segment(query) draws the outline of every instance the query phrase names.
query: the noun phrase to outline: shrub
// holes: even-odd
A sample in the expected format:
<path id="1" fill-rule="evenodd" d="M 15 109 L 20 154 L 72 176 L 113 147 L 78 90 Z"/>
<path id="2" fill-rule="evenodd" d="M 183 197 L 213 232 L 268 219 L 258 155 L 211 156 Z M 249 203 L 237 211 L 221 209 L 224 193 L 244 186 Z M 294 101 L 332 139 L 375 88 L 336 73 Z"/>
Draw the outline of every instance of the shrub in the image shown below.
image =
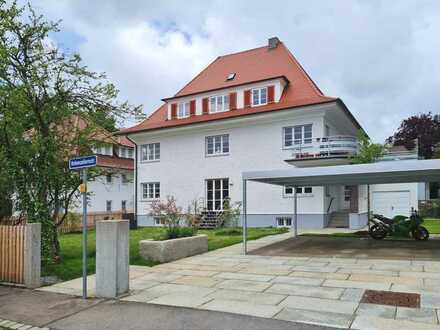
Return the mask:
<path id="1" fill-rule="evenodd" d="M 226 228 L 215 232 L 215 235 L 222 236 L 238 236 L 243 234 L 243 232 L 241 228 L 233 227 L 231 228 Z"/>
<path id="2" fill-rule="evenodd" d="M 239 220 L 241 212 L 240 210 L 241 206 L 241 203 L 239 202 L 232 204 L 229 198 L 226 198 L 223 204 L 223 211 L 219 218 L 223 226 L 236 228 L 239 227 Z"/>

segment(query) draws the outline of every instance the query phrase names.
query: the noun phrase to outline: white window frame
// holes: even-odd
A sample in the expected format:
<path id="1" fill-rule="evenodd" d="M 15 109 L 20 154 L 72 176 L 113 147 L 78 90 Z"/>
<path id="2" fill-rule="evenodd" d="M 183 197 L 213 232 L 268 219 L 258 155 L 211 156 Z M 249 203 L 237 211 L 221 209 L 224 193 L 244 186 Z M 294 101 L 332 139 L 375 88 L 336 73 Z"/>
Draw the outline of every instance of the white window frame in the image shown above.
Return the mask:
<path id="1" fill-rule="evenodd" d="M 146 183 L 141 183 L 141 187 L 142 197 L 143 200 L 155 200 L 160 199 L 160 182 L 144 182 Z"/>
<path id="2" fill-rule="evenodd" d="M 160 156 L 161 148 L 160 143 L 156 142 L 157 143 L 153 143 L 145 144 L 141 145 L 140 151 L 141 155 L 140 156 L 141 162 L 145 163 L 148 162 L 155 162 L 160 161 Z"/>
<path id="3" fill-rule="evenodd" d="M 190 116 L 190 103 L 189 101 L 187 102 L 182 102 L 178 104 L 177 109 L 177 118 L 179 119 L 186 118 Z"/>
<path id="4" fill-rule="evenodd" d="M 257 106 L 266 105 L 268 102 L 268 90 L 267 85 L 266 87 L 254 88 L 251 92 L 251 100 L 252 106 Z M 265 97 L 264 101 L 263 99 L 262 101 L 262 95 L 263 95 L 262 91 L 264 91 Z"/>
<path id="5" fill-rule="evenodd" d="M 229 134 L 221 134 L 223 135 L 219 135 L 209 136 L 205 137 L 205 155 L 208 157 L 229 155 L 230 149 L 230 143 Z M 210 145 L 212 145 L 212 152 L 210 152 L 211 148 L 210 149 Z"/>
<path id="6" fill-rule="evenodd" d="M 229 103 L 229 96 L 227 95 L 214 95 L 216 96 L 211 96 L 209 100 L 209 112 L 212 113 L 216 113 L 228 111 L 230 106 Z"/>
<path id="7" fill-rule="evenodd" d="M 290 228 L 292 224 L 292 217 L 284 216 L 280 217 L 276 217 L 276 226 L 279 228 Z M 280 225 L 280 223 L 281 222 L 284 224 Z"/>
<path id="8" fill-rule="evenodd" d="M 127 158 L 133 159 L 134 157 L 134 149 L 132 148 L 127 148 L 128 152 L 128 156 Z"/>
<path id="9" fill-rule="evenodd" d="M 158 216 L 154 216 L 153 218 L 154 224 L 154 226 L 163 227 L 166 225 L 165 220 L 163 217 Z"/>
<path id="10" fill-rule="evenodd" d="M 205 181 L 206 189 L 205 187 L 206 204 L 206 208 L 210 211 L 222 211 L 224 206 L 225 201 L 230 198 L 230 194 L 229 183 L 230 182 L 229 178 L 216 178 L 212 179 L 206 179 Z M 210 198 L 209 189 L 209 182 L 212 182 L 212 198 Z M 227 195 L 228 196 L 224 197 L 223 191 L 227 189 Z M 216 192 L 220 192 L 220 198 L 216 198 Z M 219 202 L 220 208 L 217 208 L 216 205 L 217 202 Z M 217 188 L 216 182 L 219 182 L 219 188 Z M 212 206 L 210 209 L 209 204 L 212 201 Z M 226 183 L 226 188 L 225 186 Z"/>
<path id="11" fill-rule="evenodd" d="M 297 197 L 309 197 L 313 196 L 313 187 L 307 186 L 303 186 L 299 187 L 296 187 L 297 191 Z M 283 186 L 283 197 L 286 198 L 291 198 L 294 196 L 293 187 L 291 186 Z"/>
<path id="12" fill-rule="evenodd" d="M 283 148 L 295 148 L 299 146 L 311 146 L 313 142 L 313 124 L 306 124 L 302 125 L 297 125 L 293 126 L 283 127 L 282 132 L 283 144 Z M 290 137 L 290 143 L 288 146 L 287 143 L 288 139 L 286 137 L 288 134 Z M 308 135 L 310 131 L 310 136 Z M 307 137 L 305 136 L 307 132 Z"/>

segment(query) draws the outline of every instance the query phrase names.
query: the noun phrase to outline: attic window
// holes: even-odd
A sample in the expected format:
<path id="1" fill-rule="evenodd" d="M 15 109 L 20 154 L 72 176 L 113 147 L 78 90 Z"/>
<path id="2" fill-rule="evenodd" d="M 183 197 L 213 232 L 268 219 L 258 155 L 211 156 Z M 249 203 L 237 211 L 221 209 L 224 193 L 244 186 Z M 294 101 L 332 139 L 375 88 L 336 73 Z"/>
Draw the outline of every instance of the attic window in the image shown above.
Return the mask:
<path id="1" fill-rule="evenodd" d="M 227 76 L 226 80 L 229 81 L 233 80 L 235 78 L 236 74 L 237 73 L 231 73 Z"/>

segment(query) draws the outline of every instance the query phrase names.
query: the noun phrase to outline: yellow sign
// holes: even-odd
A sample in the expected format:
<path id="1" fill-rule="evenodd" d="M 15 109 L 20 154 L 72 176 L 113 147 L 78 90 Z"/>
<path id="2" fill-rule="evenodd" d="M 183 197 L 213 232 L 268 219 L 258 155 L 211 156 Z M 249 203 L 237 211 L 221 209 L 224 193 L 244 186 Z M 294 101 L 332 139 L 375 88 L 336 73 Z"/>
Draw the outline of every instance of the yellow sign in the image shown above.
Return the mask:
<path id="1" fill-rule="evenodd" d="M 79 187 L 80 194 L 81 193 L 85 193 L 86 191 L 86 186 L 83 182 Z"/>

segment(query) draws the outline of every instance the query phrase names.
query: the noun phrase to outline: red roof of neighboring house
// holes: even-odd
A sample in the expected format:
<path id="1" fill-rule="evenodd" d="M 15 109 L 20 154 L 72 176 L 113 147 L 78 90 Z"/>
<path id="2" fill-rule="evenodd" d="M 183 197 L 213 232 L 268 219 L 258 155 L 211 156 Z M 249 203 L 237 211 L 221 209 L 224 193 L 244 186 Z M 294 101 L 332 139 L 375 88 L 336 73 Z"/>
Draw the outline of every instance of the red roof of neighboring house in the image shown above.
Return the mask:
<path id="1" fill-rule="evenodd" d="M 239 109 L 222 113 L 198 115 L 183 119 L 167 120 L 167 107 L 165 103 L 155 111 L 150 117 L 139 124 L 129 128 L 121 130 L 119 134 L 132 133 L 154 129 L 178 126 L 246 115 L 302 106 L 337 101 L 336 98 L 325 96 L 281 41 L 276 48 L 270 49 L 266 46 L 219 57 L 215 60 L 177 93 L 174 97 L 179 97 L 234 86 L 241 85 L 272 78 L 284 76 L 289 82 L 284 91 L 279 102 L 257 107 Z M 229 73 L 236 73 L 236 77 L 231 81 L 225 81 Z"/>
<path id="2" fill-rule="evenodd" d="M 118 136 L 118 141 L 119 145 L 120 145 L 133 148 L 135 147 L 134 143 L 130 141 L 127 137 L 123 136 Z"/>
<path id="3" fill-rule="evenodd" d="M 97 155 L 97 166 L 103 167 L 114 168 L 130 170 L 134 170 L 134 160 L 129 158 L 121 158 L 112 156 L 104 155 Z"/>

